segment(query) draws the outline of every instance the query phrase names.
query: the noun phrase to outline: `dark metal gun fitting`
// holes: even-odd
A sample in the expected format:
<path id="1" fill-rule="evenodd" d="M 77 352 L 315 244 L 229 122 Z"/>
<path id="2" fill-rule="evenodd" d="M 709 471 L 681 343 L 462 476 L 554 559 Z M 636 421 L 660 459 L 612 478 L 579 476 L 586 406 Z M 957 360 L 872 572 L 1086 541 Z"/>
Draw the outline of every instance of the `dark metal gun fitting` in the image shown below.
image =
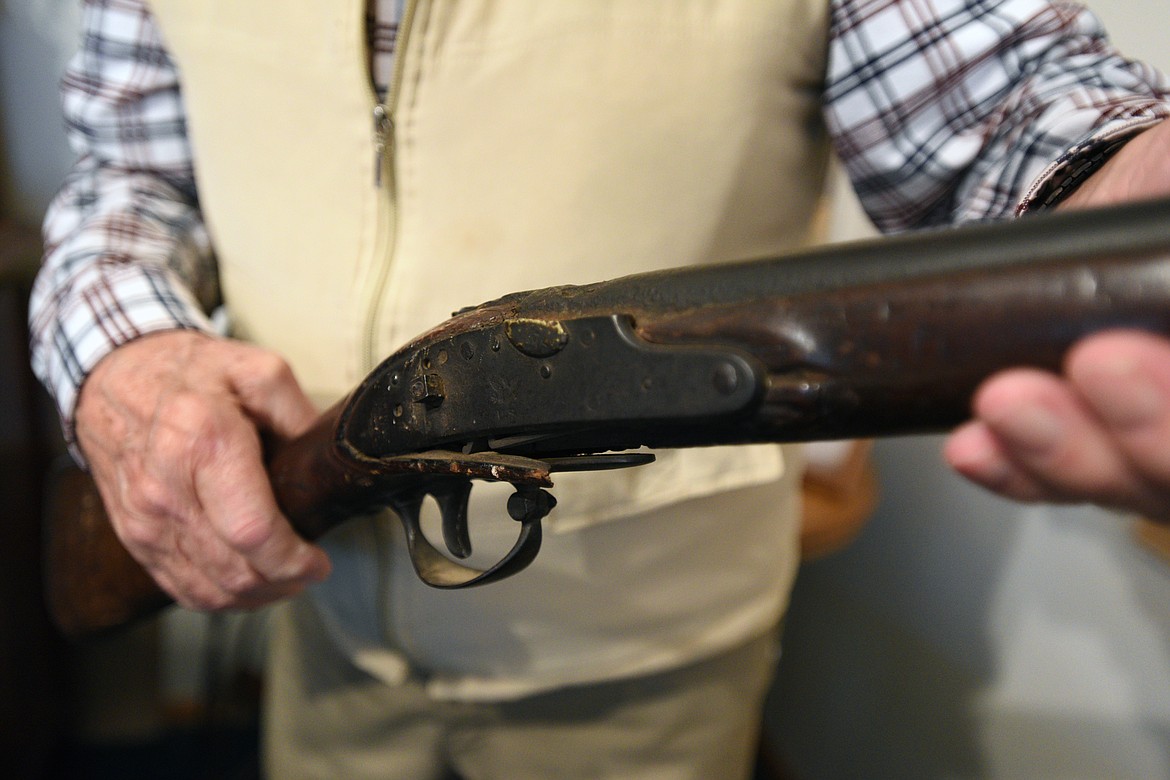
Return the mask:
<path id="1" fill-rule="evenodd" d="M 442 378 L 438 373 L 428 373 L 415 378 L 410 385 L 411 401 L 423 404 L 428 408 L 435 408 L 442 404 L 445 398 L 445 393 Z"/>
<path id="2" fill-rule="evenodd" d="M 507 504 L 507 510 L 510 517 L 519 522 L 525 523 L 539 521 L 549 514 L 556 505 L 556 500 L 554 496 L 541 488 L 525 487 L 519 487 L 516 492 L 509 497 Z"/>
<path id="3" fill-rule="evenodd" d="M 509 319 L 505 324 L 505 331 L 508 339 L 516 349 L 525 355 L 536 358 L 547 358 L 560 352 L 568 343 L 569 335 L 562 322 L 528 318 Z"/>

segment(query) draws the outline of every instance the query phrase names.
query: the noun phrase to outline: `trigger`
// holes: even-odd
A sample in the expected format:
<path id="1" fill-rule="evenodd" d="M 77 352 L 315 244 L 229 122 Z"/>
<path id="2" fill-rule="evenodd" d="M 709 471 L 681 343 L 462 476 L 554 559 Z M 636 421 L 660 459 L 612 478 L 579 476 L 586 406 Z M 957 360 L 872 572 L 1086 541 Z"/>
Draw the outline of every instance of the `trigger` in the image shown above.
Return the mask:
<path id="1" fill-rule="evenodd" d="M 472 486 L 470 480 L 457 480 L 439 489 L 432 488 L 430 492 L 437 502 L 440 511 L 442 532 L 445 545 L 451 554 L 460 559 L 466 559 L 472 551 L 468 522 L 468 502 Z"/>

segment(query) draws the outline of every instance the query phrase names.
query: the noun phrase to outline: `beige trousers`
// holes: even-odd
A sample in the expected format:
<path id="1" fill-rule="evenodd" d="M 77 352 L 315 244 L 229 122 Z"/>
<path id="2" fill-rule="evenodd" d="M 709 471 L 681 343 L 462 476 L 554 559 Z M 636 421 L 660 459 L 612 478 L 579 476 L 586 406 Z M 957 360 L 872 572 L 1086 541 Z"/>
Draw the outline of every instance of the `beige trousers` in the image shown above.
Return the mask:
<path id="1" fill-rule="evenodd" d="M 434 702 L 417 681 L 391 687 L 354 667 L 330 644 L 311 604 L 303 598 L 278 609 L 274 618 L 265 711 L 265 769 L 271 780 L 325 779 L 434 780 L 457 777 L 467 780 L 524 780 L 528 778 L 652 780 L 732 780 L 751 776 L 763 700 L 777 660 L 774 631 L 722 655 L 680 669 L 643 677 L 565 689 L 505 703 Z"/>

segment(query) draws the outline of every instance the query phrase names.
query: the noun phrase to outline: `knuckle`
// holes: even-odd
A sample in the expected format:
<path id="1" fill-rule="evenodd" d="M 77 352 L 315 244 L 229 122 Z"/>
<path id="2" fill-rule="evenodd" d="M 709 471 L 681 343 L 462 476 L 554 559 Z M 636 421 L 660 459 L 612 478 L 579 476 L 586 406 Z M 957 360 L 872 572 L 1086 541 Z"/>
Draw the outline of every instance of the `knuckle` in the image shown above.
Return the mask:
<path id="1" fill-rule="evenodd" d="M 158 412 L 159 423 L 152 438 L 152 455 L 164 458 L 178 458 L 214 439 L 219 434 L 216 417 L 207 400 L 196 393 L 182 392 L 172 396 L 160 405 Z"/>
<path id="2" fill-rule="evenodd" d="M 293 380 L 294 375 L 290 364 L 277 353 L 253 347 L 239 367 L 238 379 L 242 385 L 258 391 L 269 390 L 283 386 Z"/>
<path id="3" fill-rule="evenodd" d="M 157 553 L 163 546 L 164 535 L 159 524 L 139 515 L 123 519 L 119 525 L 120 536 L 129 548 L 139 551 Z"/>
<path id="4" fill-rule="evenodd" d="M 124 496 L 123 503 L 125 510 L 119 518 L 119 530 L 124 540 L 143 549 L 159 549 L 167 535 L 165 531 L 166 523 L 177 515 L 177 509 L 174 498 L 167 488 L 155 480 L 143 480 Z"/>
<path id="5" fill-rule="evenodd" d="M 160 400 L 159 409 L 160 420 L 175 427 L 197 431 L 209 424 L 212 418 L 212 413 L 210 405 L 205 395 L 191 390 L 181 390 L 170 394 Z"/>
<path id="6" fill-rule="evenodd" d="M 205 463 L 216 458 L 228 448 L 233 436 L 232 417 L 216 407 L 210 399 L 198 393 L 185 392 L 174 395 L 160 411 L 160 418 L 162 422 L 152 440 L 151 454 L 162 462 L 180 462 Z"/>
<path id="7" fill-rule="evenodd" d="M 258 359 L 256 369 L 258 377 L 267 384 L 273 384 L 283 382 L 291 378 L 293 374 L 290 364 L 279 355 L 271 352 L 262 352 Z"/>
<path id="8" fill-rule="evenodd" d="M 168 516 L 174 514 L 176 508 L 173 493 L 165 483 L 158 479 L 144 475 L 134 482 L 127 495 L 126 500 L 127 505 L 130 510 L 140 516 L 153 517 Z"/>
<path id="9" fill-rule="evenodd" d="M 207 404 L 199 393 L 195 393 L 184 389 L 184 391 L 177 391 L 166 395 L 164 399 L 159 399 L 159 416 L 171 424 L 184 423 L 189 423 L 196 427 L 207 414 Z"/>
<path id="10" fill-rule="evenodd" d="M 252 551 L 262 546 L 272 538 L 273 530 L 273 525 L 268 518 L 257 514 L 240 518 L 228 525 L 224 530 L 225 539 L 230 546 L 237 550 Z"/>

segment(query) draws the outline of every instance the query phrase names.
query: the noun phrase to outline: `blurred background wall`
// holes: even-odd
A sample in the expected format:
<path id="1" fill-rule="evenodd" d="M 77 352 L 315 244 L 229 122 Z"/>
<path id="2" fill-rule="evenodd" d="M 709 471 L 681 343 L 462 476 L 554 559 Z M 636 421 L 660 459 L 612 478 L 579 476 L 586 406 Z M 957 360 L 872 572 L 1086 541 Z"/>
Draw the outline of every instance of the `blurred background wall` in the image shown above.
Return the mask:
<path id="1" fill-rule="evenodd" d="M 9 215 L 34 224 L 39 223 L 42 212 L 59 184 L 71 159 L 62 129 L 57 93 L 57 84 L 63 64 L 77 43 L 76 20 L 78 3 L 73 0 L 0 0 L 0 155 L 0 200 Z"/>
<path id="2" fill-rule="evenodd" d="M 40 595 L 39 525 L 43 478 L 55 448 L 53 417 L 28 370 L 25 304 L 31 279 L 40 254 L 37 224 L 49 195 L 64 172 L 68 159 L 53 91 L 65 49 L 75 37 L 67 4 L 58 0 L 16 3 L 0 0 L 0 774 L 11 777 L 43 776 L 73 713 L 71 666 L 65 649 L 47 622 Z"/>
<path id="3" fill-rule="evenodd" d="M 1170 778 L 1170 565 L 1133 539 L 1130 520 L 1091 509 L 1024 508 L 997 500 L 963 483 L 944 468 L 938 454 L 941 438 L 923 437 L 878 443 L 876 454 L 884 488 L 877 514 L 858 540 L 842 553 L 804 566 L 788 621 L 781 676 L 769 706 L 769 735 L 797 778 Z M 71 0 L 0 0 L 0 212 L 11 221 L 36 224 L 71 159 L 60 126 L 55 82 L 75 40 L 76 3 Z M 209 656 L 207 622 L 178 612 L 148 639 L 96 650 L 76 665 L 89 701 L 90 727 L 99 735 L 144 734 L 156 720 L 158 700 L 199 697 Z M 1165 38 L 1170 12 L 1167 0 L 1090 0 L 1125 50 L 1170 70 Z M 833 216 L 835 238 L 856 237 L 869 229 L 843 186 Z"/>

